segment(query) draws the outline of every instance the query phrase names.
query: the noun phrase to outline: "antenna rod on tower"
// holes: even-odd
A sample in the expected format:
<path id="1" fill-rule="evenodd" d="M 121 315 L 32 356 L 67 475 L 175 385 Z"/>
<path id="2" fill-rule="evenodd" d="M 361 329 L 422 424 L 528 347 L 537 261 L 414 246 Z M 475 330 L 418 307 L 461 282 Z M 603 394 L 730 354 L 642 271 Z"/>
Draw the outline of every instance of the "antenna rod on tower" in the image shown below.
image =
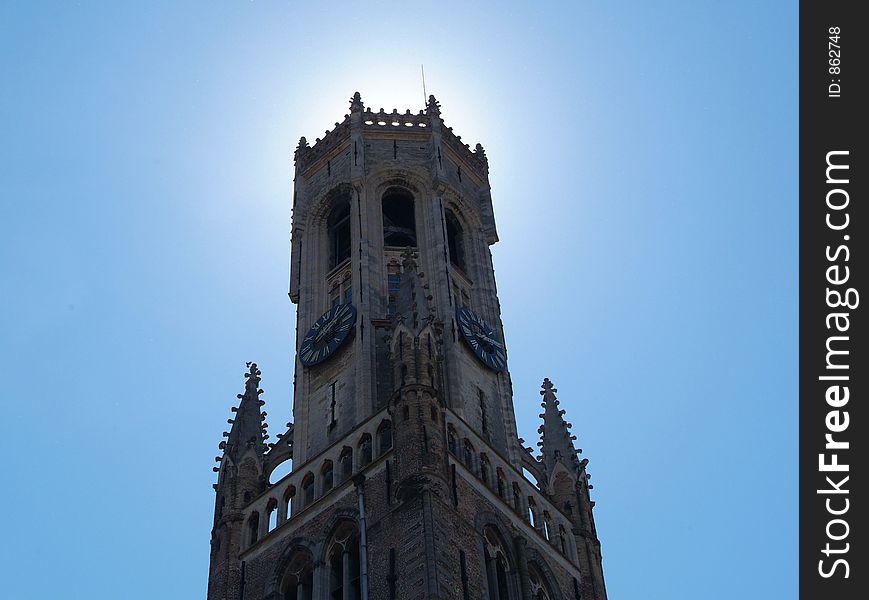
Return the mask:
<path id="1" fill-rule="evenodd" d="M 422 84 L 423 88 L 424 102 L 425 105 L 427 102 L 427 98 L 425 85 L 424 66 L 425 65 L 421 64 Z"/>

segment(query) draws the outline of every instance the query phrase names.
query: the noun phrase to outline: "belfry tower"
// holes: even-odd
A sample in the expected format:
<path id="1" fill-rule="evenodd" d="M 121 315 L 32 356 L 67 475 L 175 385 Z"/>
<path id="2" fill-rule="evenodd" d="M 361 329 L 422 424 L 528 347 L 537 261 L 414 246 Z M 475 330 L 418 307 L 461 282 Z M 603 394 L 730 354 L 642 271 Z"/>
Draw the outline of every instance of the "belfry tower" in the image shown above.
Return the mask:
<path id="1" fill-rule="evenodd" d="M 296 150 L 289 297 L 298 305 L 293 421 L 268 444 L 258 366 L 249 362 L 245 388 L 220 448 L 208 589 L 208 600 L 406 600 L 414 599 L 511 600 L 606 600 L 586 459 L 581 460 L 550 380 L 543 380 L 540 453 L 536 458 L 517 435 L 502 324 L 489 245 L 497 242 L 485 151 L 478 143 L 473 150 L 446 126 L 434 96 L 418 114 L 370 110 L 356 92 L 343 120 L 312 145 L 302 137 Z M 272 471 L 292 459 L 292 472 L 278 479 Z"/>

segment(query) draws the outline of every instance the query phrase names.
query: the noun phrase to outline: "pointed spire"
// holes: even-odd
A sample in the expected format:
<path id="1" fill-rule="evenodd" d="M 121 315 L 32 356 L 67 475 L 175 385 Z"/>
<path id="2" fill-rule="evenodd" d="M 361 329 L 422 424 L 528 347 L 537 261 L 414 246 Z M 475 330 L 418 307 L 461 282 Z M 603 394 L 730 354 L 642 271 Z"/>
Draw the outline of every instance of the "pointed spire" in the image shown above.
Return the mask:
<path id="1" fill-rule="evenodd" d="M 434 95 L 430 95 L 427 102 L 426 113 L 433 116 L 439 116 L 441 113 L 440 107 L 440 103 L 436 100 Z"/>
<path id="2" fill-rule="evenodd" d="M 357 91 L 350 100 L 350 105 L 351 113 L 362 112 L 364 108 L 360 93 Z"/>
<path id="3" fill-rule="evenodd" d="M 240 400 L 239 407 L 235 409 L 236 415 L 232 421 L 226 445 L 226 451 L 237 458 L 244 454 L 249 449 L 253 449 L 257 456 L 261 457 L 265 447 L 264 442 L 267 438 L 265 420 L 266 414 L 260 409 L 265 403 L 258 397 L 264 392 L 259 387 L 261 373 L 256 364 L 252 362 L 245 363 L 249 370 L 245 375 L 245 392 L 237 396 Z"/>
<path id="4" fill-rule="evenodd" d="M 542 407 L 544 411 L 540 416 L 543 420 L 543 425 L 537 430 L 542 434 L 541 440 L 538 444 L 542 450 L 542 459 L 546 466 L 548 473 L 552 473 L 556 463 L 560 462 L 573 472 L 581 467 L 576 457 L 577 451 L 573 443 L 576 438 L 569 432 L 572 425 L 564 420 L 565 411 L 558 408 L 560 403 L 556 397 L 557 390 L 549 379 L 545 377 L 540 393 L 543 397 Z"/>

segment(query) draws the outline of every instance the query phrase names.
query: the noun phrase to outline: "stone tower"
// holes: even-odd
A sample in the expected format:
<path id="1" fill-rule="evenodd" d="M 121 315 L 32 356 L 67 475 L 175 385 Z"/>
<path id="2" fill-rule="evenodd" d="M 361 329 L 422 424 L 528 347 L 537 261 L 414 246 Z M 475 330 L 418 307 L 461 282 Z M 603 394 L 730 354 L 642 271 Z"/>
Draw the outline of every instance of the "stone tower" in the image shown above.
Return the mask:
<path id="1" fill-rule="evenodd" d="M 517 435 L 502 324 L 489 245 L 497 241 L 485 152 L 479 144 L 472 150 L 444 122 L 434 96 L 418 114 L 370 110 L 356 92 L 344 119 L 311 146 L 303 137 L 296 148 L 289 297 L 298 305 L 293 421 L 268 444 L 258 366 L 249 363 L 245 388 L 220 450 L 208 590 L 208 600 L 393 600 L 397 599 L 528 600 L 606 600 L 600 548 L 594 524 L 585 459 L 581 461 L 550 380 L 543 380 L 540 453 L 536 458 Z M 292 472 L 280 478 L 271 475 L 277 466 L 292 459 Z"/>

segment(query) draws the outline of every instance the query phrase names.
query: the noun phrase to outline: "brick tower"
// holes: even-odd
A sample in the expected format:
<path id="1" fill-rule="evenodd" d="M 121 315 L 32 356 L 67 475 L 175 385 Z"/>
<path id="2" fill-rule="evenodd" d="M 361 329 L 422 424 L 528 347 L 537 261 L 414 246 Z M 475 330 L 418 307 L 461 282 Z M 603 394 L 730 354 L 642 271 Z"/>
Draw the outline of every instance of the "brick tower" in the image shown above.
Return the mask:
<path id="1" fill-rule="evenodd" d="M 585 459 L 581 461 L 550 381 L 543 380 L 540 453 L 536 458 L 517 436 L 500 310 L 489 246 L 497 241 L 488 176 L 488 159 L 479 143 L 473 151 L 444 124 L 434 96 L 418 114 L 370 110 L 356 93 L 342 122 L 311 145 L 302 137 L 296 150 L 289 296 L 298 305 L 293 421 L 274 443 L 267 443 L 259 369 L 251 363 L 219 460 L 208 589 L 208 600 L 408 600 L 412 599 L 513 600 L 606 600 L 600 549 L 594 524 Z M 279 479 L 271 473 L 289 459 L 293 471 Z"/>

